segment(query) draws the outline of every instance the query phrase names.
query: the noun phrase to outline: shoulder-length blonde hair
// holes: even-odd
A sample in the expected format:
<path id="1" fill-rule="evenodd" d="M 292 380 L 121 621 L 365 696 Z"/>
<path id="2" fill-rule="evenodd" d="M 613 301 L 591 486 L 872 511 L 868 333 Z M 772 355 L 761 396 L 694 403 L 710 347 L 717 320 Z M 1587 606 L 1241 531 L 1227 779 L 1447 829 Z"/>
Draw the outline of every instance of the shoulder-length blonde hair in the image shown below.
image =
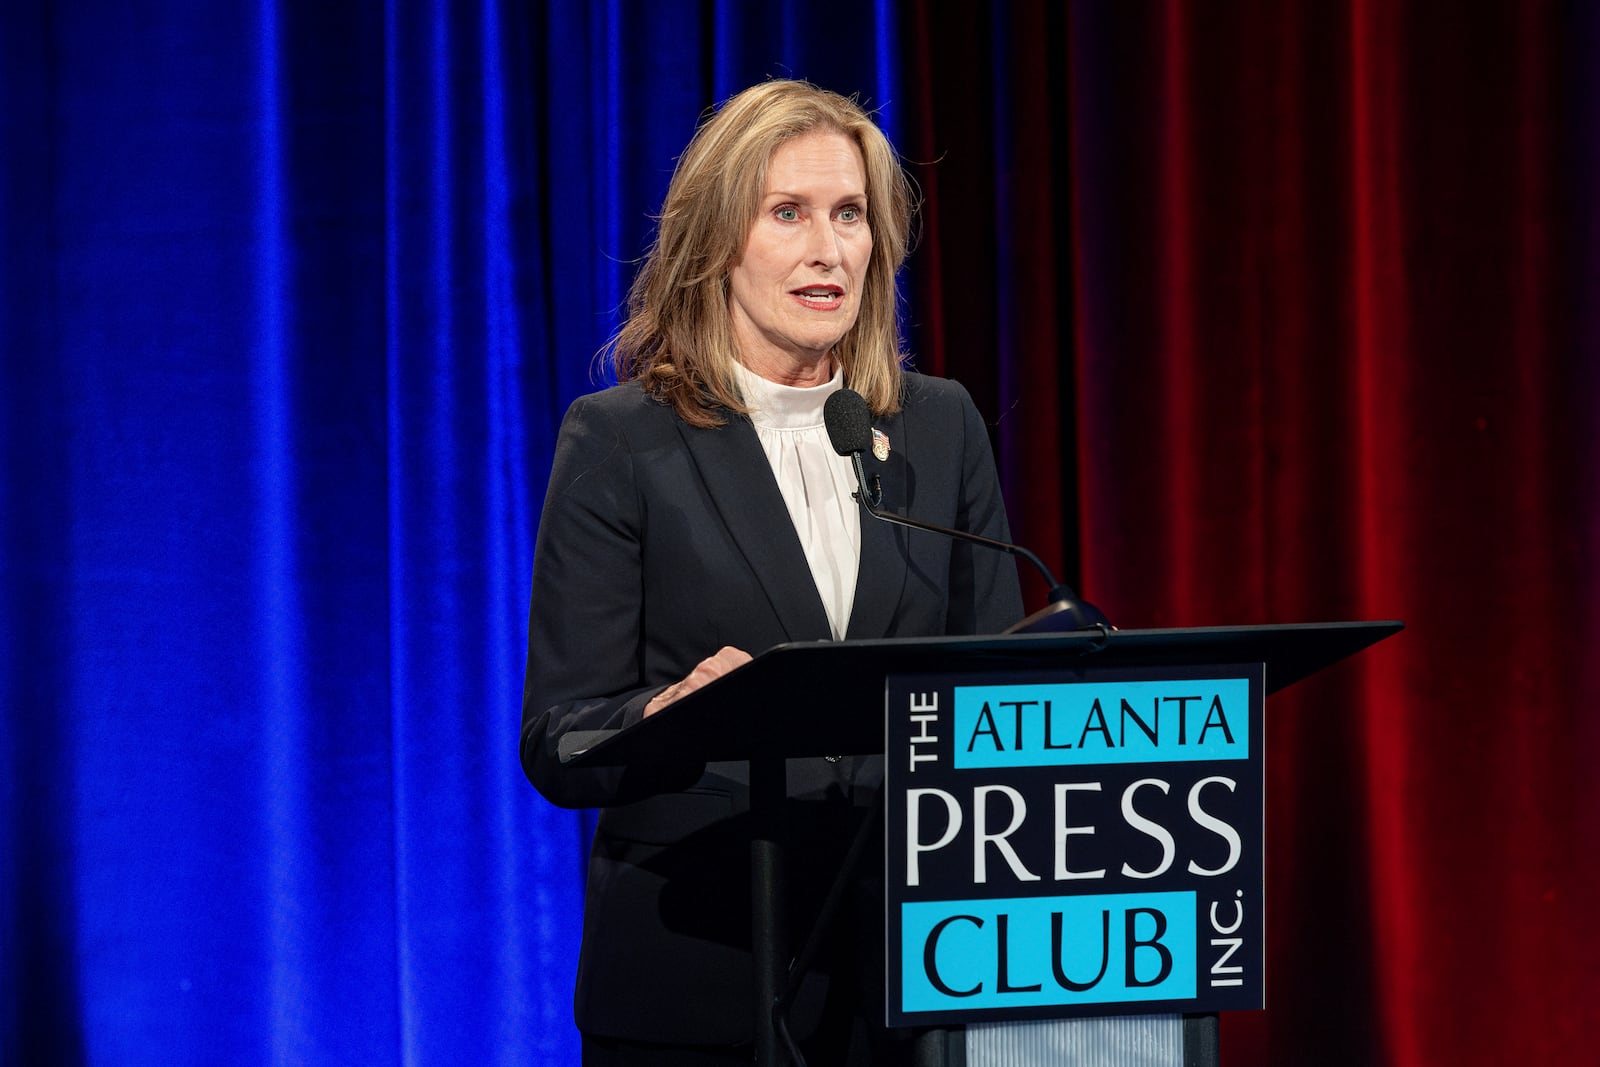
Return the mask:
<path id="1" fill-rule="evenodd" d="M 627 320 L 606 348 L 619 381 L 641 380 L 649 394 L 672 405 L 680 417 L 697 427 L 721 424 L 718 407 L 737 414 L 746 412 L 732 369 L 738 358 L 728 305 L 728 273 L 740 257 L 764 195 L 769 159 L 781 144 L 815 130 L 836 130 L 858 145 L 865 169 L 868 222 L 873 240 L 857 322 L 833 350 L 849 386 L 862 394 L 877 415 L 899 410 L 903 354 L 898 324 L 895 278 L 908 253 L 916 193 L 886 138 L 855 101 L 802 81 L 774 80 L 747 89 L 730 99 L 701 125 L 678 161 L 658 222 L 657 236 L 630 289 Z"/>

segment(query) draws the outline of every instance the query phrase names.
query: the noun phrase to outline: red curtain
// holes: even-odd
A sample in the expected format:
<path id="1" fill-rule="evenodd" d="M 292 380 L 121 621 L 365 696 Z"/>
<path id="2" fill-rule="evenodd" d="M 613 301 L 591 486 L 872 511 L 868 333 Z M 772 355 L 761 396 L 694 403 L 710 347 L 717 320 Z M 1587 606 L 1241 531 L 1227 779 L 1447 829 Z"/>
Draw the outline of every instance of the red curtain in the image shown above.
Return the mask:
<path id="1" fill-rule="evenodd" d="M 925 366 L 966 381 L 992 419 L 1016 529 L 1124 627 L 1400 618 L 1404 634 L 1273 699 L 1268 719 L 1268 1010 L 1225 1019 L 1224 1054 L 1229 1065 L 1589 1063 L 1600 1030 L 1600 714 L 1600 311 L 1600 15 L 1587 5 L 1261 2 L 999 6 L 995 13 L 915 8 L 906 29 L 926 116 L 904 145 L 928 197 L 925 239 L 914 269 L 915 344 Z"/>

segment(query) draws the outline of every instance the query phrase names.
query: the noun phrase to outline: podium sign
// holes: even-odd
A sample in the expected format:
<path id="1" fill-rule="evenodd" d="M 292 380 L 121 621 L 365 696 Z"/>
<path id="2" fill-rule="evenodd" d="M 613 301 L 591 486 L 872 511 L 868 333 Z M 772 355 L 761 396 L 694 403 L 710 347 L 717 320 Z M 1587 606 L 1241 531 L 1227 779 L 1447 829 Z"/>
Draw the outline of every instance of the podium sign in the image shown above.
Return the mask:
<path id="1" fill-rule="evenodd" d="M 891 674 L 886 679 L 885 814 L 887 1023 L 892 1026 L 1131 1013 L 1203 1013 L 1264 1007 L 1263 772 L 1262 734 L 1265 666 L 1253 665 Z"/>

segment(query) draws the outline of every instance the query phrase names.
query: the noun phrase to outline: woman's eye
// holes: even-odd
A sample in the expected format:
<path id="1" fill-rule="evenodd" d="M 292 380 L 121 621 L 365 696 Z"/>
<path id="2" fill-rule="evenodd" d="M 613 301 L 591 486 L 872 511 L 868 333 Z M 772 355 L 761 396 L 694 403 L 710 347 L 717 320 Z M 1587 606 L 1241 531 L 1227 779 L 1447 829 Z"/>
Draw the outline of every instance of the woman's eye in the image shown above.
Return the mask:
<path id="1" fill-rule="evenodd" d="M 790 206 L 777 208 L 775 213 L 777 218 L 782 221 L 789 222 L 798 221 L 800 216 L 797 208 Z"/>
<path id="2" fill-rule="evenodd" d="M 842 221 L 847 222 L 858 222 L 862 217 L 862 211 L 857 207 L 852 206 L 841 209 L 838 214 L 838 218 Z"/>

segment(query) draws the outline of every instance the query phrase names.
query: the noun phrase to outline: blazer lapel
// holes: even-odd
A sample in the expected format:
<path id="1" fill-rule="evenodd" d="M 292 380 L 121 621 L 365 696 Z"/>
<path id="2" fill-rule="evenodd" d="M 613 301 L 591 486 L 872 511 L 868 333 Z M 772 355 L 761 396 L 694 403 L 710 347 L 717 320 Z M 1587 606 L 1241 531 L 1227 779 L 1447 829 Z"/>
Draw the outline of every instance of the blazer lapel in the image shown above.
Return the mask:
<path id="1" fill-rule="evenodd" d="M 907 574 L 906 563 L 908 556 L 905 539 L 912 531 L 873 517 L 861 510 L 861 547 L 858 577 L 850 619 L 846 634 L 848 638 L 878 638 L 886 635 L 897 612 Z M 869 453 L 862 458 L 869 483 L 875 474 L 881 481 L 883 492 L 881 509 L 906 513 L 909 479 L 905 452 L 899 449 L 897 438 L 903 429 L 898 416 L 875 420 L 873 424 L 888 436 L 891 448 L 887 460 L 881 461 Z"/>
<path id="2" fill-rule="evenodd" d="M 720 517 L 757 578 L 790 641 L 827 639 L 830 635 L 826 614 L 797 535 L 753 426 L 743 416 L 729 415 L 725 426 L 703 429 L 677 423 Z"/>

